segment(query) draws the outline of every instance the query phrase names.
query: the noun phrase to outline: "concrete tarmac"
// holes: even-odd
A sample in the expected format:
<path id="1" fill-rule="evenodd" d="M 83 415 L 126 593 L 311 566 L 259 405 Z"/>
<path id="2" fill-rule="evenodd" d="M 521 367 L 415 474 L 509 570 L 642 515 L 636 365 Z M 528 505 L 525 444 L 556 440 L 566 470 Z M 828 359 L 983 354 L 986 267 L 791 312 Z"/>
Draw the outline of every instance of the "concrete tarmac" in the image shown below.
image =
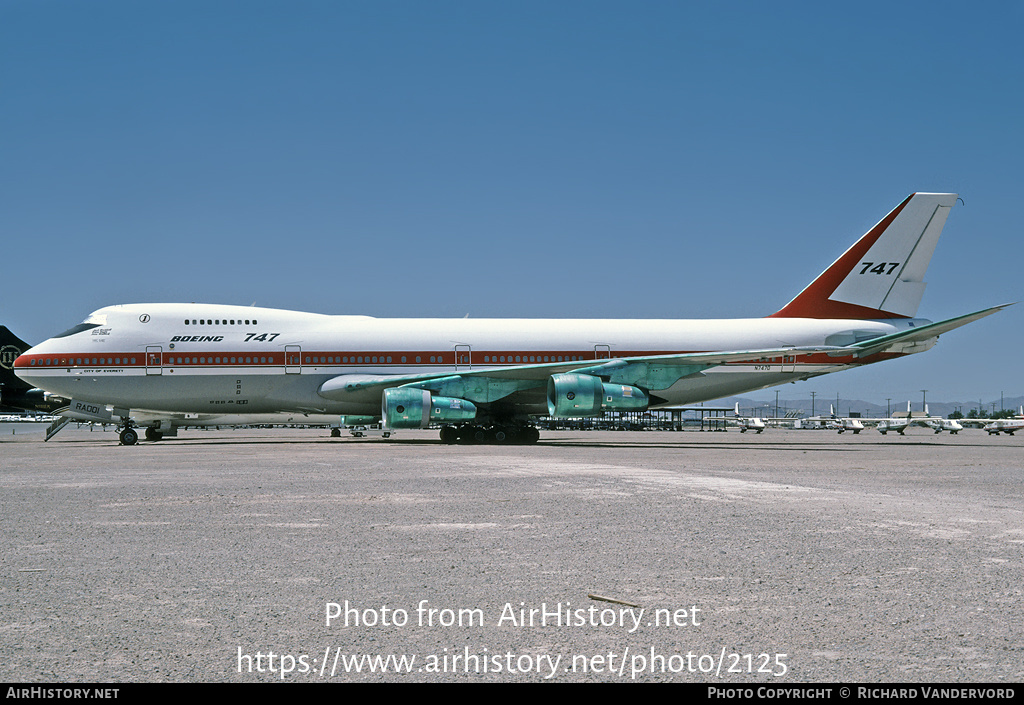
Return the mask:
<path id="1" fill-rule="evenodd" d="M 435 431 L 403 432 L 391 440 L 338 438 L 316 429 L 185 431 L 176 439 L 121 448 L 114 433 L 67 428 L 47 444 L 36 434 L 0 436 L 3 552 L 0 557 L 0 679 L 9 682 L 363 682 L 384 681 L 581 682 L 698 682 L 725 685 L 825 682 L 1020 682 L 1024 677 L 1024 439 L 966 430 L 955 437 L 914 428 L 904 436 L 771 429 L 760 435 L 732 432 L 544 432 L 537 446 L 441 445 Z"/>

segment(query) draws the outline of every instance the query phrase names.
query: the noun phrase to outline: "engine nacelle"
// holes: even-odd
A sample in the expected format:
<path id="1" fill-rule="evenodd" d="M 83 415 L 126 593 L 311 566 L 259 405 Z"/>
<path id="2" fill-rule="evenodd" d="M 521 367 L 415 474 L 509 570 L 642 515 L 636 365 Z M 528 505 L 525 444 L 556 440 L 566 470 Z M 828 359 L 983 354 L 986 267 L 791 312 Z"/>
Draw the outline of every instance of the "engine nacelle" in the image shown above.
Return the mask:
<path id="1" fill-rule="evenodd" d="M 649 397 L 645 392 L 635 386 L 606 383 L 602 385 L 604 394 L 602 408 L 617 411 L 642 411 L 647 409 L 649 404 Z"/>
<path id="2" fill-rule="evenodd" d="M 378 423 L 378 417 L 366 415 L 340 415 L 339 420 L 341 426 L 369 426 Z"/>
<path id="3" fill-rule="evenodd" d="M 382 401 L 382 415 L 385 427 L 397 429 L 426 428 L 432 422 L 454 423 L 471 421 L 475 418 L 477 411 L 475 404 L 466 400 L 450 397 L 432 396 L 428 390 L 401 387 L 384 390 Z"/>
<path id="4" fill-rule="evenodd" d="M 603 383 L 601 379 L 590 375 L 574 373 L 552 375 L 548 381 L 547 398 L 549 415 L 558 418 L 586 417 L 600 415 L 603 409 L 619 411 L 638 411 L 648 408 L 649 399 L 646 393 L 635 386 Z"/>

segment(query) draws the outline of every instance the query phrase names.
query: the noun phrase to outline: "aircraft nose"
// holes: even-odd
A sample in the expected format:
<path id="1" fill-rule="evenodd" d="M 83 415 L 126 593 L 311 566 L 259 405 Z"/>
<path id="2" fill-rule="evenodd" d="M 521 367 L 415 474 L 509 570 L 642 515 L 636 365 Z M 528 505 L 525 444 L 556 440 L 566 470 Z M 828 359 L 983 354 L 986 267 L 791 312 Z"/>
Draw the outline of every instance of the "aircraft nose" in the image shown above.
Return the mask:
<path id="1" fill-rule="evenodd" d="M 31 368 L 29 364 L 30 354 L 37 348 L 33 347 L 20 354 L 14 356 L 12 361 L 11 368 L 16 376 L 24 381 L 28 382 L 26 375 L 30 373 Z"/>
<path id="2" fill-rule="evenodd" d="M 16 357 L 13 364 L 13 368 L 16 375 L 26 381 L 28 381 L 34 370 L 45 365 L 49 361 L 51 365 L 60 363 L 57 357 L 47 345 L 51 341 L 46 341 L 30 348 Z"/>

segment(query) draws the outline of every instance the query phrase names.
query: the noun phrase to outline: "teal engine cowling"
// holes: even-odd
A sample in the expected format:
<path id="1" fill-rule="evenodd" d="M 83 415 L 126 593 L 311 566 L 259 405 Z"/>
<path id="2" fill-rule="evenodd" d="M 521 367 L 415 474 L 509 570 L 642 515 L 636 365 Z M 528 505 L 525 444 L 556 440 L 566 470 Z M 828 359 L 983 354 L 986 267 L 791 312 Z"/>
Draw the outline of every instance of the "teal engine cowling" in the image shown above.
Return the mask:
<path id="1" fill-rule="evenodd" d="M 604 383 L 600 378 L 590 375 L 574 373 L 552 375 L 548 380 L 547 399 L 549 415 L 558 418 L 586 417 L 599 415 L 603 410 L 624 411 L 643 411 L 649 406 L 649 396 L 639 388 L 627 385 Z"/>
<path id="2" fill-rule="evenodd" d="M 429 391 L 415 388 L 398 387 L 384 390 L 382 401 L 382 415 L 385 427 L 397 429 L 426 428 L 432 422 L 456 423 L 472 421 L 476 416 L 478 410 L 472 402 L 462 399 L 450 397 L 432 396 Z"/>
<path id="3" fill-rule="evenodd" d="M 339 417 L 341 426 L 367 426 L 372 425 L 378 422 L 378 417 L 365 415 L 343 415 Z"/>

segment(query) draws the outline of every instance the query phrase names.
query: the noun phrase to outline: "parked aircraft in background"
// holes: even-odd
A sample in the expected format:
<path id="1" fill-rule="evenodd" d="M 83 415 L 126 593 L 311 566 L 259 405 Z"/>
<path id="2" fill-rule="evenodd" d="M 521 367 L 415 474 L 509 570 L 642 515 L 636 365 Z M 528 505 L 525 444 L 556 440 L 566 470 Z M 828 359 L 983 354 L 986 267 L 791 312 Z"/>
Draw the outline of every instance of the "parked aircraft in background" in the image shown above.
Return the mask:
<path id="1" fill-rule="evenodd" d="M 1018 415 L 1012 418 L 991 420 L 993 421 L 985 426 L 984 429 L 990 435 L 997 435 L 1004 432 L 1008 435 L 1012 435 L 1017 431 L 1024 429 L 1024 406 L 1021 406 Z"/>
<path id="2" fill-rule="evenodd" d="M 739 404 L 737 401 L 734 412 L 736 423 L 739 425 L 741 433 L 752 430 L 759 434 L 766 428 L 766 423 L 762 418 L 756 417 L 747 417 L 741 416 L 739 409 Z"/>
<path id="3" fill-rule="evenodd" d="M 30 345 L 16 336 L 6 326 L 0 326 L 0 412 L 17 412 L 26 411 L 50 413 L 68 405 L 69 399 L 33 387 L 17 377 L 14 371 L 15 360 L 24 352 L 30 349 Z"/>
<path id="4" fill-rule="evenodd" d="M 837 430 L 839 434 L 850 431 L 856 435 L 866 428 L 863 423 L 859 418 L 845 417 L 838 417 L 833 406 L 830 405 L 831 416 L 829 420 L 830 423 L 829 428 Z"/>
<path id="5" fill-rule="evenodd" d="M 841 434 L 847 431 L 851 431 L 855 434 L 859 434 L 865 427 L 860 419 L 851 417 L 845 418 L 837 416 L 834 405 L 830 405 L 830 414 L 805 418 L 799 420 L 797 427 L 802 428 L 823 428 L 829 430 L 835 430 Z"/>
<path id="6" fill-rule="evenodd" d="M 781 310 L 765 318 L 729 320 L 642 320 L 378 319 L 365 316 L 319 314 L 212 304 L 132 304 L 107 307 L 92 313 L 85 321 L 29 350 L 15 361 L 15 372 L 28 384 L 71 399 L 71 411 L 118 419 L 122 444 L 136 443 L 140 424 L 157 434 L 172 431 L 185 415 L 315 414 L 376 415 L 389 430 L 440 425 L 442 441 L 535 442 L 539 436 L 532 417 L 573 418 L 599 416 L 605 411 L 635 411 L 716 399 L 929 350 L 942 334 L 1003 309 L 998 306 L 934 323 L 915 317 L 925 287 L 924 274 L 956 195 L 917 193 L 904 200 Z"/>
<path id="7" fill-rule="evenodd" d="M 903 435 L 910 426 L 912 421 L 911 416 L 911 404 L 908 400 L 906 415 L 894 415 L 888 418 L 880 419 L 876 427 L 878 431 L 885 435 L 891 430 Z"/>
<path id="8" fill-rule="evenodd" d="M 955 435 L 960 431 L 964 429 L 963 425 L 957 420 L 938 417 L 933 417 L 927 416 L 920 422 L 924 425 L 934 430 L 935 433 L 940 433 L 947 430 L 951 435 Z M 928 413 L 926 405 L 925 413 Z"/>
<path id="9" fill-rule="evenodd" d="M 927 405 L 922 416 L 919 412 L 911 412 L 911 402 L 907 401 L 907 412 L 884 419 L 879 420 L 876 427 L 878 431 L 885 435 L 890 431 L 895 431 L 903 436 L 905 431 L 912 426 L 920 426 L 930 428 L 936 433 L 947 431 L 951 434 L 955 435 L 965 427 L 956 420 L 930 416 Z M 915 413 L 920 414 L 915 417 Z"/>

